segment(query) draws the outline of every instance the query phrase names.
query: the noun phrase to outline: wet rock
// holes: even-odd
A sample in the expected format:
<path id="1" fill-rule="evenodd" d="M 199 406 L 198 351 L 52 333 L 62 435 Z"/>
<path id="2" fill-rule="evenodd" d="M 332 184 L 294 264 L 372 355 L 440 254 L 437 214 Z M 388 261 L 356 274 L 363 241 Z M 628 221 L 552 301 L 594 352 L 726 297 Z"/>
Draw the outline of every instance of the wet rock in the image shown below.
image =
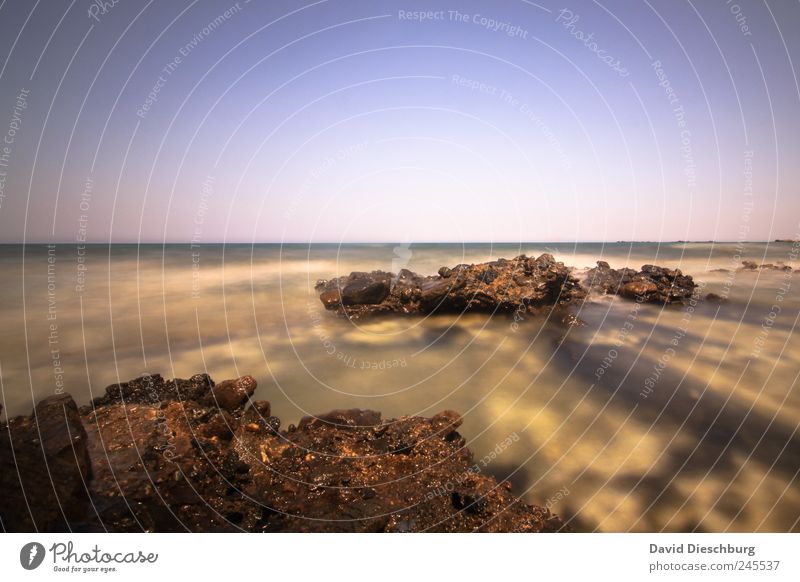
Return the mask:
<path id="1" fill-rule="evenodd" d="M 159 374 L 148 374 L 127 382 L 112 385 L 106 388 L 106 394 L 95 399 L 91 406 L 81 408 L 81 414 L 95 406 L 100 406 L 117 403 L 140 403 L 159 404 L 175 400 L 197 400 L 203 398 L 215 384 L 207 374 L 198 374 L 187 380 L 180 379 L 166 380 Z"/>
<path id="2" fill-rule="evenodd" d="M 453 268 L 442 267 L 436 276 L 422 276 L 404 269 L 397 276 L 381 271 L 366 273 L 353 273 L 346 277 L 320 282 L 317 286 L 321 301 L 326 308 L 351 318 L 390 313 L 410 314 L 453 313 L 473 311 L 486 313 L 523 311 L 532 313 L 543 307 L 567 306 L 585 297 L 585 292 L 571 273 L 572 269 L 557 261 L 552 255 L 544 254 L 537 258 L 522 255 L 512 260 L 503 259 L 481 264 L 460 264 Z"/>
<path id="3" fill-rule="evenodd" d="M 708 293 L 705 297 L 706 301 L 720 304 L 728 302 L 726 298 L 715 293 Z"/>
<path id="4" fill-rule="evenodd" d="M 604 261 L 598 261 L 596 267 L 587 271 L 584 283 L 592 292 L 605 294 L 620 295 L 626 298 L 637 300 L 647 303 L 658 303 L 662 304 L 677 303 L 682 303 L 690 299 L 696 287 L 692 277 L 684 274 L 678 269 L 673 270 L 653 265 L 643 265 L 639 272 L 629 268 L 613 269 Z"/>
<path id="5" fill-rule="evenodd" d="M 522 503 L 491 477 L 472 470 L 475 461 L 457 431 L 463 419 L 454 411 L 444 411 L 430 418 L 416 417 L 383 420 L 377 411 L 341 410 L 306 418 L 296 430 L 280 431 L 280 421 L 274 417 L 260 418 L 270 429 L 255 423 L 257 431 L 241 420 L 250 414 L 270 412 L 263 404 L 254 404 L 247 412 L 220 410 L 198 386 L 226 387 L 231 382 L 181 380 L 167 381 L 160 379 L 149 387 L 164 398 L 154 400 L 138 390 L 140 379 L 112 388 L 108 395 L 79 410 L 68 397 L 42 402 L 31 417 L 19 417 L 0 427 L 0 475 L 4 494 L 0 499 L 3 524 L 9 531 L 32 531 L 34 522 L 41 532 L 77 528 L 83 531 L 262 531 L 266 532 L 335 531 L 383 532 L 388 531 L 557 531 L 563 524 L 546 509 Z M 32 520 L 20 487 L 13 482 L 19 470 L 27 493 L 36 494 Z M 236 428 L 232 438 L 223 438 L 222 422 Z M 43 475 L 46 461 L 56 477 L 52 482 Z M 180 397 L 195 390 L 201 395 L 196 399 Z"/>
<path id="6" fill-rule="evenodd" d="M 215 437 L 226 440 L 232 438 L 238 427 L 239 421 L 222 409 L 218 414 L 214 415 L 202 428 L 203 434 L 208 437 Z"/>
<path id="7" fill-rule="evenodd" d="M 462 425 L 463 419 L 459 413 L 451 410 L 446 410 L 435 415 L 431 419 L 432 426 L 445 437 L 449 435 Z"/>
<path id="8" fill-rule="evenodd" d="M 323 304 L 327 309 L 333 308 L 342 303 L 341 293 L 339 289 L 328 289 L 330 290 L 323 291 L 320 295 L 320 299 Z"/>
<path id="9" fill-rule="evenodd" d="M 241 408 L 255 391 L 257 384 L 256 380 L 251 376 L 244 376 L 235 380 L 227 380 L 216 385 L 212 388 L 210 394 L 204 398 L 210 404 L 215 404 L 224 410 L 231 411 Z"/>
<path id="10" fill-rule="evenodd" d="M 376 278 L 366 274 L 359 274 L 358 278 L 346 284 L 341 292 L 342 302 L 346 305 L 371 304 L 379 303 L 389 294 L 389 284 L 387 279 L 381 278 Z"/>
<path id="11" fill-rule="evenodd" d="M 634 281 L 625 284 L 622 288 L 620 292 L 623 296 L 634 299 L 640 296 L 649 297 L 658 292 L 658 286 L 654 283 L 650 281 Z"/>
<path id="12" fill-rule="evenodd" d="M 258 417 L 263 418 L 267 418 L 271 416 L 271 402 L 264 400 L 260 400 L 256 401 L 253 401 L 248 411 L 254 413 Z"/>
<path id="13" fill-rule="evenodd" d="M 305 430 L 317 426 L 326 425 L 348 427 L 364 427 L 375 426 L 381 422 L 381 413 L 370 410 L 353 409 L 349 410 L 335 410 L 320 416 L 307 416 L 302 418 L 298 425 L 298 430 Z"/>
<path id="14" fill-rule="evenodd" d="M 39 403 L 31 416 L 10 419 L 8 424 L 0 427 L 0 515 L 5 531 L 68 531 L 69 523 L 83 523 L 89 510 L 89 497 L 85 485 L 91 473 L 86 434 L 76 404 L 68 393 L 49 397 Z"/>
<path id="15" fill-rule="evenodd" d="M 753 261 L 748 260 L 744 260 L 741 267 L 739 267 L 738 271 L 749 271 L 753 272 L 758 271 L 770 271 L 791 272 L 792 268 L 782 262 L 778 262 L 775 264 L 769 263 L 763 264 L 759 264 Z"/>

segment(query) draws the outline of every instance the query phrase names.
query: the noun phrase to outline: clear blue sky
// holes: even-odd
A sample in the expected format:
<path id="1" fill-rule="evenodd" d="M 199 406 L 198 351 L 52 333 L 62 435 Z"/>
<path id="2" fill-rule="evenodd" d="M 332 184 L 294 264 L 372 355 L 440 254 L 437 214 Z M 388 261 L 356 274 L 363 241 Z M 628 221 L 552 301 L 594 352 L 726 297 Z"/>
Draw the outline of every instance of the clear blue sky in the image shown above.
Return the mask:
<path id="1" fill-rule="evenodd" d="M 0 241 L 183 242 L 199 242 L 707 240 L 795 238 L 800 230 L 800 93 L 794 64 L 800 64 L 800 5 L 796 2 L 532 2 L 517 0 L 387 2 L 383 1 L 150 2 L 122 0 L 112 3 L 4 1 L 0 5 L 0 215 Z"/>

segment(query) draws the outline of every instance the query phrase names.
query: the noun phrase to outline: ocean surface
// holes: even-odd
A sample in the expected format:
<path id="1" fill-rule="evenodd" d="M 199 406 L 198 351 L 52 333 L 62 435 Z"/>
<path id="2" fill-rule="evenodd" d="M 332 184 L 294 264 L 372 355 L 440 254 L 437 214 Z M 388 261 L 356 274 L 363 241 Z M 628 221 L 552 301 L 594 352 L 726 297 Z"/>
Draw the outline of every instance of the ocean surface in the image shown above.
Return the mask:
<path id="1" fill-rule="evenodd" d="M 260 383 L 256 397 L 269 400 L 285 426 L 308 414 L 353 407 L 379 409 L 385 418 L 454 409 L 464 415 L 463 433 L 482 470 L 512 482 L 515 492 L 530 502 L 547 505 L 579 531 L 800 531 L 800 387 L 800 335 L 795 331 L 800 313 L 800 273 L 735 271 L 742 260 L 800 266 L 791 243 L 529 244 L 265 245 L 189 245 L 0 246 L 0 265 L 3 272 L 0 338 L 0 389 L 5 414 L 29 414 L 32 402 L 64 389 L 82 404 L 103 393 L 106 386 L 150 372 L 178 378 L 205 371 L 218 381 L 251 373 Z M 325 311 L 313 290 L 316 280 L 360 271 L 409 269 L 431 275 L 441 267 L 547 252 L 580 271 L 603 259 L 615 268 L 653 264 L 680 269 L 703 285 L 700 296 L 716 292 L 728 302 L 699 301 L 686 306 L 660 307 L 607 297 L 592 297 L 575 311 L 586 325 L 570 327 L 545 316 L 514 323 L 506 316 L 475 315 L 392 318 L 355 323 Z"/>

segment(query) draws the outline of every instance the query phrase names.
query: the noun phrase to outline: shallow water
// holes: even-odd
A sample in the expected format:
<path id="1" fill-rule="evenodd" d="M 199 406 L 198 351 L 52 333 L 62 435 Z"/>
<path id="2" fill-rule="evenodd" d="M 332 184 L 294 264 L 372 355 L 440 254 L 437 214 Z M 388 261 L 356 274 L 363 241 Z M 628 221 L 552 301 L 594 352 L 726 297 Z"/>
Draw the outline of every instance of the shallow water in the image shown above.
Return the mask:
<path id="1" fill-rule="evenodd" d="M 739 261 L 783 262 L 800 269 L 792 244 L 613 244 L 257 246 L 90 246 L 84 252 L 74 246 L 1 246 L 0 261 L 4 273 L 0 359 L 3 404 L 9 414 L 28 413 L 33 402 L 63 388 L 83 403 L 102 393 L 107 385 L 149 372 L 183 378 L 206 370 L 216 381 L 249 373 L 259 380 L 257 397 L 268 399 L 286 426 L 306 414 L 353 407 L 378 409 L 387 417 L 457 410 L 466 418 L 461 430 L 482 469 L 514 484 L 514 490 L 529 501 L 548 505 L 580 531 L 798 531 L 800 515 L 799 357 L 800 274 L 776 272 L 734 272 Z M 324 311 L 313 288 L 316 280 L 362 270 L 407 268 L 430 275 L 443 266 L 524 254 L 552 253 L 561 261 L 581 269 L 604 259 L 616 268 L 651 263 L 683 270 L 704 285 L 702 292 L 725 295 L 730 301 L 663 308 L 608 298 L 592 298 L 578 309 L 585 326 L 568 328 L 545 317 L 527 319 L 515 327 L 508 318 L 477 315 L 395 318 L 355 324 Z M 494 448 L 512 435 L 512 445 Z"/>

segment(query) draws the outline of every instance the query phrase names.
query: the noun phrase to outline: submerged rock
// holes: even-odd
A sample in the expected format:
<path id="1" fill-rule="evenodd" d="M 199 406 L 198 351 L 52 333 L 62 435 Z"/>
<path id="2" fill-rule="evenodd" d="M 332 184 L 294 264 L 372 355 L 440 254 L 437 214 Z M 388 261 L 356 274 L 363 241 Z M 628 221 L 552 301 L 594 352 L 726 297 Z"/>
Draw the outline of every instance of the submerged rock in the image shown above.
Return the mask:
<path id="1" fill-rule="evenodd" d="M 243 405 L 256 387 L 251 376 L 216 384 L 204 374 L 185 380 L 165 380 L 157 374 L 108 387 L 106 395 L 79 409 L 67 394 L 42 401 L 30 417 L 19 417 L 0 427 L 0 475 L 4 495 L 0 497 L 0 516 L 6 531 L 254 531 L 277 532 L 318 531 L 400 532 L 405 531 L 558 531 L 563 523 L 546 509 L 522 503 L 509 492 L 510 486 L 482 473 L 457 430 L 463 420 L 456 412 L 444 411 L 431 418 L 413 417 L 385 421 L 377 411 L 341 410 L 305 419 L 283 432 L 267 401 L 256 401 L 247 409 Z"/>
<path id="2" fill-rule="evenodd" d="M 759 264 L 753 261 L 747 260 L 742 261 L 742 266 L 737 269 L 739 271 L 760 271 L 764 270 L 768 271 L 773 270 L 771 271 L 791 272 L 792 268 L 788 265 L 784 264 L 783 262 Z"/>
<path id="3" fill-rule="evenodd" d="M 522 255 L 511 260 L 502 259 L 482 264 L 459 265 L 454 268 L 442 267 L 436 276 L 422 276 L 405 269 L 396 274 L 381 271 L 357 272 L 337 279 L 320 281 L 316 287 L 325 308 L 353 318 L 384 313 L 411 314 L 476 312 L 532 312 L 544 307 L 563 306 L 585 297 L 585 293 L 571 273 L 572 269 L 557 261 L 548 253 L 535 258 Z"/>
<path id="4" fill-rule="evenodd" d="M 658 303 L 665 304 L 688 301 L 697 286 L 692 277 L 684 274 L 678 269 L 673 270 L 653 265 L 644 265 L 639 272 L 631 268 L 615 269 L 611 268 L 607 262 L 598 261 L 596 267 L 587 271 L 585 278 L 585 285 L 593 292 L 605 294 L 614 294 L 648 303 Z"/>

